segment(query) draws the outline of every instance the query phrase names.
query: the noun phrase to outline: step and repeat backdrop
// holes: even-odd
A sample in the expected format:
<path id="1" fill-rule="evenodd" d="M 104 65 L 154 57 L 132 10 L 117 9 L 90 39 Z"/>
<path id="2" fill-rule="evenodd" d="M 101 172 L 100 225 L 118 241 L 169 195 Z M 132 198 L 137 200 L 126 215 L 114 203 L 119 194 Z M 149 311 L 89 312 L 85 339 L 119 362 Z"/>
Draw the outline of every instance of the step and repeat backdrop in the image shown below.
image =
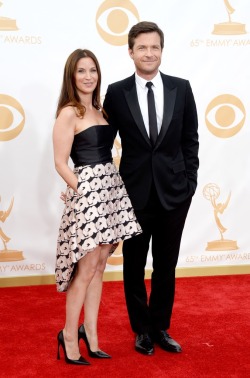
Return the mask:
<path id="1" fill-rule="evenodd" d="M 198 108 L 200 143 L 200 165 L 198 186 L 187 220 L 182 242 L 178 267 L 187 268 L 250 265 L 250 237 L 249 226 L 250 204 L 250 126 L 249 122 L 250 106 L 249 88 L 250 84 L 250 0 L 188 0 L 104 0 L 70 0 L 39 1 L 27 0 L 1 0 L 0 6 L 0 278 L 50 275 L 54 273 L 57 233 L 64 205 L 59 197 L 65 185 L 54 169 L 52 141 L 52 131 L 65 61 L 70 53 L 77 48 L 87 48 L 93 51 L 99 59 L 102 71 L 102 97 L 104 97 L 108 84 L 130 75 L 134 72 L 133 63 L 128 54 L 127 33 L 131 26 L 139 21 L 147 20 L 156 22 L 165 33 L 165 43 L 161 71 L 165 73 L 190 80 Z M 106 272 L 122 271 L 122 245 L 108 261 Z M 113 150 L 114 161 L 119 165 L 121 147 L 118 135 Z M 146 265 L 150 270 L 152 261 L 150 253 Z"/>

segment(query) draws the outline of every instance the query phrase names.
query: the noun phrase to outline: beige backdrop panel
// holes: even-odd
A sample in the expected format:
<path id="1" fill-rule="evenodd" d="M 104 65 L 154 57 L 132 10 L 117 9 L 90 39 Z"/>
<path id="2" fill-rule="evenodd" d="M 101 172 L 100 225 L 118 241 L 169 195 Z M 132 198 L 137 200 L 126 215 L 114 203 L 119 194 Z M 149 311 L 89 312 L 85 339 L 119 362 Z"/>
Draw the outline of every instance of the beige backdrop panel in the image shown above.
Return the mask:
<path id="1" fill-rule="evenodd" d="M 54 274 L 57 232 L 63 207 L 58 195 L 65 186 L 56 173 L 53 165 L 52 130 L 56 105 L 60 89 L 64 64 L 67 57 L 76 48 L 89 48 L 95 52 L 100 61 L 103 75 L 102 92 L 104 97 L 108 84 L 132 74 L 134 70 L 133 64 L 128 56 L 126 40 L 129 28 L 139 20 L 150 20 L 158 23 L 165 33 L 165 45 L 161 69 L 164 73 L 189 79 L 196 99 L 199 117 L 200 145 L 200 160 L 199 183 L 185 227 L 178 267 L 183 268 L 249 265 L 250 255 L 250 238 L 248 222 L 250 207 L 248 199 L 250 179 L 249 128 L 249 92 L 250 7 L 249 0 L 233 1 L 214 0 L 206 1 L 190 0 L 186 2 L 173 0 L 149 0 L 106 1 L 60 0 L 37 2 L 30 0 L 3 0 L 0 9 L 0 64 L 1 74 L 0 99 L 0 278 Z M 121 247 L 109 261 L 106 271 L 115 273 L 122 270 Z M 121 152 L 118 136 L 113 152 L 118 163 Z M 146 267 L 151 268 L 151 253 Z"/>

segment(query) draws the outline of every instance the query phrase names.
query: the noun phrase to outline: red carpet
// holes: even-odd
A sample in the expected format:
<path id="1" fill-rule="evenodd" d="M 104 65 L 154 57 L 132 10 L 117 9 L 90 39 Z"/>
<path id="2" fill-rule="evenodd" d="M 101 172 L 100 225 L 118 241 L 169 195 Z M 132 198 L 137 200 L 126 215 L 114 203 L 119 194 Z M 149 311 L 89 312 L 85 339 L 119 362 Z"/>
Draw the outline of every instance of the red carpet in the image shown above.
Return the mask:
<path id="1" fill-rule="evenodd" d="M 91 362 L 91 366 L 73 366 L 65 364 L 64 359 L 57 361 L 56 356 L 57 349 L 56 340 L 57 333 L 64 325 L 64 305 L 65 295 L 57 293 L 54 285 L 11 288 L 1 288 L 0 344 L 0 377 L 36 377 L 55 378 L 59 377 L 122 378 L 168 378 L 232 377 L 243 378 L 250 376 L 250 299 L 249 295 L 250 275 L 237 275 L 233 276 L 177 278 L 176 298 L 170 333 L 183 347 L 183 354 L 173 354 L 163 351 L 156 346 L 154 356 L 143 356 L 134 351 L 134 336 L 130 329 L 125 306 L 122 282 L 104 282 L 103 298 L 100 311 L 99 338 L 101 348 L 112 355 L 113 359 L 104 361 L 88 358 L 85 347 L 81 344 L 82 354 Z"/>

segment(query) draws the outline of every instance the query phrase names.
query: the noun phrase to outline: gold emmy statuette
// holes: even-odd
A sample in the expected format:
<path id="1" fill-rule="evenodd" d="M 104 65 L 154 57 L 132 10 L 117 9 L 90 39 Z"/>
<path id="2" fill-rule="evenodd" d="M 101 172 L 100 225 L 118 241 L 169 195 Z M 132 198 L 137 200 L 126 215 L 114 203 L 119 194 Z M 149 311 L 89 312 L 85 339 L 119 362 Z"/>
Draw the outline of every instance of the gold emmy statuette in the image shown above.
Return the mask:
<path id="1" fill-rule="evenodd" d="M 212 34 L 223 35 L 233 35 L 246 34 L 245 25 L 245 24 L 234 22 L 232 22 L 231 18 L 231 14 L 233 14 L 235 10 L 231 5 L 230 5 L 228 0 L 224 0 L 224 2 L 228 15 L 228 22 L 221 23 L 217 24 L 214 25 L 214 29 L 212 33 Z"/>
<path id="2" fill-rule="evenodd" d="M 114 253 L 108 258 L 107 263 L 110 265 L 122 265 L 123 263 L 123 259 L 122 248 L 123 242 L 120 242 Z"/>
<path id="3" fill-rule="evenodd" d="M 213 207 L 215 220 L 217 227 L 220 233 L 220 240 L 215 240 L 207 243 L 207 247 L 206 250 L 211 251 L 217 251 L 234 250 L 238 249 L 237 242 L 232 240 L 224 239 L 223 235 L 227 229 L 223 226 L 219 218 L 219 213 L 222 214 L 227 207 L 231 197 L 231 193 L 229 193 L 228 197 L 225 203 L 215 203 L 220 194 L 220 188 L 215 184 L 210 183 L 205 186 L 203 190 L 203 195 L 206 199 L 210 201 Z"/>
<path id="4" fill-rule="evenodd" d="M 119 169 L 120 161 L 121 155 L 120 157 L 121 144 L 117 139 L 117 137 L 114 142 L 115 153 L 113 155 L 113 159 L 114 163 L 117 168 L 118 169 Z"/>
<path id="5" fill-rule="evenodd" d="M 7 244 L 10 240 L 10 238 L 5 234 L 1 228 L 0 229 L 0 239 L 2 240 L 4 248 L 3 250 L 0 250 L 0 261 L 2 262 L 23 260 L 24 259 L 22 251 L 14 250 L 8 250 L 7 245 Z M 0 211 L 0 221 L 3 222 L 8 218 L 12 209 L 14 201 L 13 197 L 9 206 L 8 210 L 4 211 Z M 0 200 L 1 202 L 1 198 L 0 196 Z"/>
<path id="6" fill-rule="evenodd" d="M 12 31 L 14 30 L 18 30 L 16 23 L 16 20 L 10 18 L 4 17 L 0 17 L 0 30 L 12 30 Z M 2 4 L 0 1 L 0 6 L 2 6 Z"/>

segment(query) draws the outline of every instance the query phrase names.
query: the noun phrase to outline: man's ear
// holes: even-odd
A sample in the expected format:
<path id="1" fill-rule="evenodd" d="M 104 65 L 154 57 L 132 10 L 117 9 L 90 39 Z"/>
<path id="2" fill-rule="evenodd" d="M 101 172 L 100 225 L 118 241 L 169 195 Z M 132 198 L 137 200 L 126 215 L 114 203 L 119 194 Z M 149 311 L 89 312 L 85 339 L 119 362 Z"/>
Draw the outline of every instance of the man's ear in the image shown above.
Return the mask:
<path id="1" fill-rule="evenodd" d="M 130 58 L 133 59 L 133 50 L 129 48 L 128 51 Z"/>

